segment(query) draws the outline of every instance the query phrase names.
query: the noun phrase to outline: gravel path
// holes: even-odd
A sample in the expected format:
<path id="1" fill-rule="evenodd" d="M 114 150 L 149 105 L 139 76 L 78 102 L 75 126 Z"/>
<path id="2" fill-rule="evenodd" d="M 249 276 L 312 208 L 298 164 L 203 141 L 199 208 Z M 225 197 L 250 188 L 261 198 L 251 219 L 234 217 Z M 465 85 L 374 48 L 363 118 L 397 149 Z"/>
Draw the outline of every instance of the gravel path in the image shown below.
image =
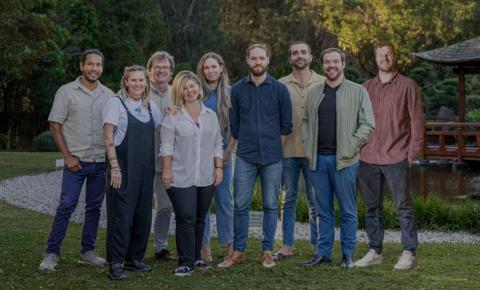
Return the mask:
<path id="1" fill-rule="evenodd" d="M 58 203 L 62 171 L 56 171 L 50 173 L 21 176 L 4 180 L 0 182 L 0 199 L 10 204 L 29 209 L 42 213 L 54 215 Z M 480 236 L 462 232 L 419 231 L 419 242 L 424 243 L 463 243 L 480 244 Z M 84 210 L 84 191 L 83 190 L 78 206 L 70 219 L 80 224 L 83 220 Z M 295 239 L 309 240 L 309 225 L 306 224 L 296 223 Z M 400 242 L 400 231 L 387 230 L 385 233 L 385 242 Z M 364 230 L 357 231 L 357 242 L 367 242 L 367 236 Z M 261 237 L 261 228 L 257 227 L 250 227 L 250 236 L 255 237 Z M 101 227 L 106 228 L 105 203 L 102 208 L 102 214 L 100 224 Z M 211 215 L 213 236 L 216 236 L 215 215 Z M 276 238 L 281 240 L 281 224 L 279 221 L 276 233 Z M 172 219 L 171 233 L 173 234 L 175 226 L 174 219 Z M 336 228 L 336 239 L 339 239 L 339 230 Z"/>

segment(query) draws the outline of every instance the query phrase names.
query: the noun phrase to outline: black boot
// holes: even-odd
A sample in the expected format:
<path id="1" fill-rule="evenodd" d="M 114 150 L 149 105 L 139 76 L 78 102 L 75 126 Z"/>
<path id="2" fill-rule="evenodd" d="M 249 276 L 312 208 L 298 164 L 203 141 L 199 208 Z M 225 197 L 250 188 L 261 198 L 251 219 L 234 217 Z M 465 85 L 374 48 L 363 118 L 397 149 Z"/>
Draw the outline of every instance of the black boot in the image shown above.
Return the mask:
<path id="1" fill-rule="evenodd" d="M 108 274 L 107 272 L 108 277 L 112 280 L 120 280 L 128 278 L 128 276 L 125 271 L 121 263 L 109 263 L 108 268 Z"/>

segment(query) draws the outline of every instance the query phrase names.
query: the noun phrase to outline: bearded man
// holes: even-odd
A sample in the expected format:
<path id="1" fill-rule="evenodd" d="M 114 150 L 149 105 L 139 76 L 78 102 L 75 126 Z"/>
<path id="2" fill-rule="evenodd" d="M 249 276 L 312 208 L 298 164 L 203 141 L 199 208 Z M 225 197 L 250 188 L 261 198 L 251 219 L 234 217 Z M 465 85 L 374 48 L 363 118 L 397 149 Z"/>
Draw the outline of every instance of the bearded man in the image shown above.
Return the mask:
<path id="1" fill-rule="evenodd" d="M 341 267 L 350 268 L 355 267 L 352 257 L 355 251 L 356 243 L 357 218 L 356 199 L 356 178 L 359 161 L 359 151 L 374 128 L 375 122 L 369 96 L 365 87 L 345 79 L 344 72 L 346 66 L 345 55 L 342 51 L 336 48 L 328 48 L 321 53 L 321 60 L 326 78 L 325 84 L 318 85 L 310 90 L 307 97 L 307 104 L 302 126 L 302 131 L 305 141 L 305 154 L 310 163 L 310 170 L 309 177 L 314 189 L 317 205 L 319 236 L 316 253 L 312 258 L 302 263 L 301 266 L 311 266 L 331 262 L 334 240 L 335 219 L 334 204 L 334 195 L 337 198 L 340 210 L 340 235 L 342 256 Z"/>
<path id="2" fill-rule="evenodd" d="M 292 132 L 292 110 L 290 96 L 286 86 L 273 78 L 267 72 L 269 61 L 269 53 L 265 44 L 253 44 L 247 50 L 246 61 L 251 73 L 231 87 L 231 108 L 229 114 L 230 124 L 232 137 L 238 142 L 234 172 L 234 230 L 233 255 L 217 266 L 225 268 L 245 262 L 245 251 L 249 225 L 249 210 L 255 183 L 258 175 L 260 176 L 264 216 L 263 219 L 262 266 L 268 268 L 276 266 L 272 254 L 277 220 L 277 204 L 282 172 L 282 146 L 286 136 Z"/>

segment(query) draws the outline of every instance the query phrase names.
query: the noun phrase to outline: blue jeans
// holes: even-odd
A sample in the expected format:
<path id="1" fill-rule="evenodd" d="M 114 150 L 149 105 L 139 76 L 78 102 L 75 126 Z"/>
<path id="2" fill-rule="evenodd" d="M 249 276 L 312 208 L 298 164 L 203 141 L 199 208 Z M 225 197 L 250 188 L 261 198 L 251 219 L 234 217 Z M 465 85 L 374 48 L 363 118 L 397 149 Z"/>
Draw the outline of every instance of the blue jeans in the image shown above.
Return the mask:
<path id="1" fill-rule="evenodd" d="M 340 226 L 341 230 L 340 235 L 342 253 L 348 255 L 353 255 L 356 244 L 357 217 L 356 202 L 356 178 L 358 166 L 358 162 L 346 168 L 339 170 L 336 169 L 336 154 L 329 155 L 317 155 L 317 169 L 310 171 L 310 177 L 315 193 L 317 205 L 318 220 L 317 218 L 319 236 L 316 255 L 326 257 L 331 257 L 334 243 L 335 216 L 334 207 L 334 193 L 336 195 L 340 209 Z"/>
<path id="2" fill-rule="evenodd" d="M 233 172 L 233 158 L 230 157 L 228 164 L 223 171 L 223 181 L 215 188 L 214 197 L 216 205 L 216 219 L 218 238 L 219 243 L 224 244 L 228 244 L 233 242 L 233 218 L 234 206 L 233 197 L 231 189 L 231 184 Z M 208 213 L 206 219 L 205 230 L 203 240 L 203 244 L 206 245 L 210 244 L 211 231 L 210 222 L 210 213 Z"/>
<path id="3" fill-rule="evenodd" d="M 95 249 L 94 245 L 97 237 L 97 231 L 101 212 L 101 208 L 105 194 L 105 162 L 85 162 L 79 161 L 82 167 L 81 171 L 73 172 L 66 168 L 63 171 L 62 186 L 59 204 L 54 218 L 46 252 L 60 255 L 60 248 L 68 227 L 70 217 L 77 205 L 82 187 L 86 179 L 85 215 L 81 241 L 81 254 Z"/>
<path id="4" fill-rule="evenodd" d="M 249 210 L 252 198 L 254 186 L 258 175 L 260 175 L 261 186 L 262 190 L 263 218 L 263 231 L 262 250 L 272 251 L 273 247 L 276 228 L 278 211 L 277 206 L 278 198 L 278 194 L 280 187 L 282 167 L 282 161 L 276 163 L 265 165 L 247 162 L 237 155 L 234 174 L 234 237 L 233 248 L 235 251 L 244 252 L 248 236 L 249 224 Z"/>
<path id="5" fill-rule="evenodd" d="M 283 245 L 293 246 L 294 242 L 294 234 L 297 202 L 299 178 L 302 171 L 305 187 L 305 194 L 308 202 L 310 230 L 310 242 L 313 246 L 317 244 L 317 234 L 316 211 L 315 209 L 316 205 L 314 192 L 308 176 L 309 172 L 309 164 L 308 159 L 304 158 L 293 157 L 283 159 L 283 168 L 282 175 L 283 191 L 282 214 L 282 223 Z"/>

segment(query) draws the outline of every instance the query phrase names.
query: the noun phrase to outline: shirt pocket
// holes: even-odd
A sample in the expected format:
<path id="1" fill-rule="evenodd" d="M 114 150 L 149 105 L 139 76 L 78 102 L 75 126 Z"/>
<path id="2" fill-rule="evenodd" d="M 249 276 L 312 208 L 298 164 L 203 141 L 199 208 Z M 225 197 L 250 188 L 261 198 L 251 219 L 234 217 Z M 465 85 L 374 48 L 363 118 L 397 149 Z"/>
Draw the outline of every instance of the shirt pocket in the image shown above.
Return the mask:
<path id="1" fill-rule="evenodd" d="M 390 107 L 390 108 L 395 110 L 399 108 L 399 107 L 403 107 L 405 105 L 404 94 L 402 91 L 397 91 L 395 92 L 390 92 L 386 95 L 387 97 L 387 99 L 391 106 Z"/>
<path id="2" fill-rule="evenodd" d="M 181 122 L 177 123 L 176 128 L 180 136 L 189 136 L 193 134 L 193 129 L 192 124 L 186 121 Z"/>

